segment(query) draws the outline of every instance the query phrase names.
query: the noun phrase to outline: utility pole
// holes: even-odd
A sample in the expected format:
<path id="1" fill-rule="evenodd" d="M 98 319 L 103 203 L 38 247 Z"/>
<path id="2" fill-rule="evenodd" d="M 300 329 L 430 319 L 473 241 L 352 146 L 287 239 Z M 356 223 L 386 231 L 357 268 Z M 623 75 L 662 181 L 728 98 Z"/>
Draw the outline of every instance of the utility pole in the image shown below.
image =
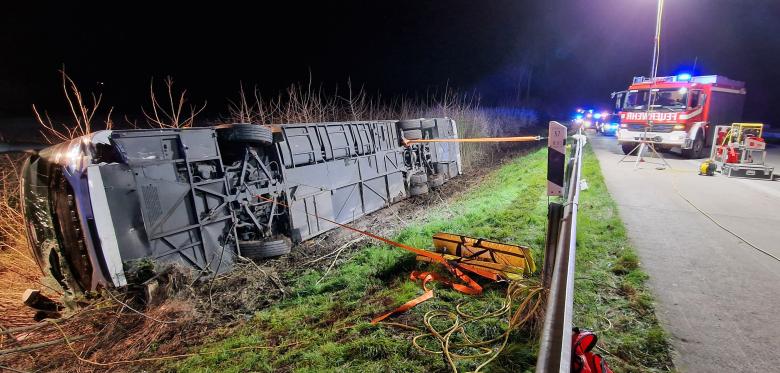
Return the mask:
<path id="1" fill-rule="evenodd" d="M 660 42 L 661 24 L 663 12 L 663 8 L 664 0 L 658 0 L 656 23 L 654 42 L 653 57 L 651 69 L 651 78 L 656 78 L 657 76 L 659 59 L 660 49 Z"/>

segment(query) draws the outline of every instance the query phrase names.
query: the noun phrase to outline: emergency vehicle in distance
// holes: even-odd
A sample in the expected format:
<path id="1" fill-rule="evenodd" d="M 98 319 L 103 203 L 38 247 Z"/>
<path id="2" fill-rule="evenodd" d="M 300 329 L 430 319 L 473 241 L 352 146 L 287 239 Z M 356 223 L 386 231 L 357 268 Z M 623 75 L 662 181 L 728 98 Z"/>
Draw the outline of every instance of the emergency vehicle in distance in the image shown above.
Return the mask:
<path id="1" fill-rule="evenodd" d="M 675 76 L 657 77 L 653 79 L 645 77 L 634 77 L 628 90 L 612 93 L 616 109 L 620 115 L 620 128 L 617 134 L 617 139 L 626 155 L 636 147 L 636 143 L 643 139 L 654 142 L 658 150 L 679 150 L 686 158 L 700 158 L 706 155 L 706 150 L 712 144 L 715 126 L 740 121 L 746 92 L 744 82 L 732 80 L 719 75 L 695 76 L 686 73 Z"/>

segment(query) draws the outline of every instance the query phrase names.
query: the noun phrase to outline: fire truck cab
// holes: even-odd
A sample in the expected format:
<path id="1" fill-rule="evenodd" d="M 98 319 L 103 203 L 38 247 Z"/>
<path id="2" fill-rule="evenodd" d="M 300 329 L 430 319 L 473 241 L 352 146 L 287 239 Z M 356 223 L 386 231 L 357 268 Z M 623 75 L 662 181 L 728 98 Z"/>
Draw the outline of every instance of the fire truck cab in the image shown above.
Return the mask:
<path id="1" fill-rule="evenodd" d="M 657 77 L 653 79 L 645 77 L 635 77 L 628 90 L 614 93 L 615 103 L 620 113 L 620 128 L 617 134 L 617 139 L 625 154 L 631 152 L 640 140 L 651 141 L 659 150 L 679 150 L 683 156 L 690 158 L 700 158 L 706 155 L 705 149 L 712 144 L 715 126 L 740 121 L 746 92 L 744 82 L 732 80 L 719 75 L 697 76 L 682 74 L 677 76 Z"/>

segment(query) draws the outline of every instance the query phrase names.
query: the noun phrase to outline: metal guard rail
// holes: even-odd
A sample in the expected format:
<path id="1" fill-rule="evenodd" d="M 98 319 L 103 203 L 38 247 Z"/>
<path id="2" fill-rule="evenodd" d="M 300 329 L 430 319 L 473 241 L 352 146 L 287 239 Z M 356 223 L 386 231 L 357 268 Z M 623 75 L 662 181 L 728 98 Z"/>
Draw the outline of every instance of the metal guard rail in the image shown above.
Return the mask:
<path id="1" fill-rule="evenodd" d="M 543 275 L 543 281 L 549 290 L 545 317 L 541 335 L 540 348 L 536 368 L 536 373 L 570 372 L 575 260 L 578 204 L 579 200 L 583 150 L 586 141 L 584 135 L 580 132 L 574 136 L 575 141 L 572 147 L 572 152 L 567 169 L 569 174 L 565 191 L 566 200 L 564 204 L 551 203 L 548 210 L 548 239 L 545 256 L 545 268 L 549 268 L 546 264 L 553 259 L 552 271 Z"/>

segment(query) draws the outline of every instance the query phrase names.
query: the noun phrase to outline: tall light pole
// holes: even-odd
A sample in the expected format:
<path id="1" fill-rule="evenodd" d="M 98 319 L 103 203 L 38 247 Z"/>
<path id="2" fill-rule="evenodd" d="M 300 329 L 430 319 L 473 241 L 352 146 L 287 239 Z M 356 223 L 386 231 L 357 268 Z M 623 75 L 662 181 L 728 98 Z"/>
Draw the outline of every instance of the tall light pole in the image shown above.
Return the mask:
<path id="1" fill-rule="evenodd" d="M 651 69 L 651 78 L 653 79 L 657 77 L 657 73 L 659 60 L 660 48 L 660 42 L 661 24 L 663 12 L 663 8 L 664 0 L 658 0 L 655 35 L 654 40 L 653 59 Z"/>

